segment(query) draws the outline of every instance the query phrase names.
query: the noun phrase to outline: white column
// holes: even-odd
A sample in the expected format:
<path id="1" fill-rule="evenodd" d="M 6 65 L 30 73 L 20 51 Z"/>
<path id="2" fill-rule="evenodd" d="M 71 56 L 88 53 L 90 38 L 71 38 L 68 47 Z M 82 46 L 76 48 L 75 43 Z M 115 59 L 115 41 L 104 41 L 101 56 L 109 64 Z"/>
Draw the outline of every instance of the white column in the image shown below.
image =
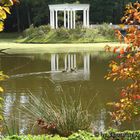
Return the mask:
<path id="1" fill-rule="evenodd" d="M 91 55 L 87 54 L 87 66 L 88 74 L 90 71 L 90 56 Z"/>
<path id="2" fill-rule="evenodd" d="M 59 69 L 59 57 L 57 53 L 56 58 L 56 68 L 58 72 Z"/>
<path id="3" fill-rule="evenodd" d="M 76 26 L 75 22 L 76 24 L 76 13 L 74 9 L 73 14 L 73 19 L 74 21 L 73 22 L 74 26 L 73 24 L 74 28 L 73 26 L 74 30 Z"/>
<path id="4" fill-rule="evenodd" d="M 55 71 L 55 54 L 53 54 L 53 71 Z"/>
<path id="5" fill-rule="evenodd" d="M 73 53 L 71 56 L 71 68 L 74 68 L 74 63 L 73 62 L 74 58 L 73 60 Z"/>
<path id="6" fill-rule="evenodd" d="M 65 55 L 65 70 L 67 70 L 67 55 Z"/>
<path id="7" fill-rule="evenodd" d="M 76 54 L 74 54 L 74 68 L 78 67 L 76 65 Z"/>
<path id="8" fill-rule="evenodd" d="M 86 27 L 86 10 L 84 10 L 83 13 L 83 26 Z"/>
<path id="9" fill-rule="evenodd" d="M 64 10 L 64 26 L 66 29 L 66 10 Z"/>
<path id="10" fill-rule="evenodd" d="M 84 73 L 87 73 L 87 63 L 86 54 L 84 57 Z"/>
<path id="11" fill-rule="evenodd" d="M 89 28 L 89 8 L 88 10 L 87 21 L 88 19 L 87 25 Z"/>
<path id="12" fill-rule="evenodd" d="M 70 57 L 70 53 L 68 56 L 68 70 L 72 70 L 71 69 L 70 60 L 71 62 Z"/>
<path id="13" fill-rule="evenodd" d="M 57 30 L 58 26 L 58 11 L 56 9 L 56 23 L 55 27 Z"/>
<path id="14" fill-rule="evenodd" d="M 89 29 L 89 8 L 87 11 L 87 26 Z"/>
<path id="15" fill-rule="evenodd" d="M 86 11 L 86 28 L 87 26 L 87 9 Z"/>
<path id="16" fill-rule="evenodd" d="M 90 71 L 90 55 L 88 54 L 87 53 L 84 57 L 84 71 L 85 73 L 89 73 Z"/>
<path id="17" fill-rule="evenodd" d="M 52 54 L 51 57 L 51 70 L 54 71 L 56 70 L 56 66 L 55 68 L 56 64 L 55 66 L 56 62 L 55 60 L 56 60 L 55 54 Z"/>
<path id="18" fill-rule="evenodd" d="M 53 56 L 51 54 L 51 70 L 52 72 L 54 68 L 53 65 Z"/>
<path id="19" fill-rule="evenodd" d="M 71 15 L 70 22 L 70 26 L 71 30 L 73 27 L 72 23 L 73 25 L 73 13 L 71 9 L 70 13 Z"/>
<path id="20" fill-rule="evenodd" d="M 70 27 L 70 18 L 69 11 L 67 11 L 68 13 L 68 30 Z"/>
<path id="21" fill-rule="evenodd" d="M 84 57 L 84 78 L 85 80 L 89 80 L 90 78 L 90 55 L 89 54 L 85 54 Z"/>
<path id="22" fill-rule="evenodd" d="M 55 23 L 54 14 L 54 10 L 52 10 L 52 26 L 53 30 L 55 27 Z"/>

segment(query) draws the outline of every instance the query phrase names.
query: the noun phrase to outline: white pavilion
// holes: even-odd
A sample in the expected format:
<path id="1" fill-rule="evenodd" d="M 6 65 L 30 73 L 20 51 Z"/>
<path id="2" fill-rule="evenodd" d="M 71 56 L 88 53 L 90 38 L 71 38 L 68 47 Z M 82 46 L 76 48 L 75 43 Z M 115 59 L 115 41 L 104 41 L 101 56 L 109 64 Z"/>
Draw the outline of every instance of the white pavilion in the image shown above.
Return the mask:
<path id="1" fill-rule="evenodd" d="M 59 11 L 64 12 L 64 27 L 68 29 L 75 29 L 76 25 L 76 11 L 83 11 L 83 27 L 88 28 L 89 26 L 89 13 L 90 5 L 88 4 L 58 4 L 54 5 L 49 5 L 50 13 L 50 25 L 52 29 L 57 29 L 58 27 L 58 13 Z"/>

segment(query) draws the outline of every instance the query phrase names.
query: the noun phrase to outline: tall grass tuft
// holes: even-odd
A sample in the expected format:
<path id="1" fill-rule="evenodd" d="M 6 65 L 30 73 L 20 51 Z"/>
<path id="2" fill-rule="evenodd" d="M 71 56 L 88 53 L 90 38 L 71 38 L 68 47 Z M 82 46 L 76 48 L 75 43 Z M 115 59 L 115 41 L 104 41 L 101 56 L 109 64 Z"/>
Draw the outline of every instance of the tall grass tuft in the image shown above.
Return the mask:
<path id="1" fill-rule="evenodd" d="M 80 98 L 77 100 L 76 98 L 76 100 L 70 96 L 68 96 L 66 97 L 65 95 L 61 96 L 61 95 L 52 101 L 51 101 L 47 98 L 46 97 L 47 95 L 38 98 L 32 94 L 30 92 L 30 101 L 28 106 L 23 106 L 25 114 L 26 113 L 31 118 L 37 120 L 37 124 L 39 128 L 47 131 L 43 131 L 44 133 L 53 134 L 58 134 L 62 136 L 68 136 L 75 132 L 78 132 L 78 130 L 86 130 L 86 131 L 90 130 L 90 128 L 92 120 L 90 113 L 88 111 L 89 104 L 85 107 L 83 107 L 82 102 Z"/>

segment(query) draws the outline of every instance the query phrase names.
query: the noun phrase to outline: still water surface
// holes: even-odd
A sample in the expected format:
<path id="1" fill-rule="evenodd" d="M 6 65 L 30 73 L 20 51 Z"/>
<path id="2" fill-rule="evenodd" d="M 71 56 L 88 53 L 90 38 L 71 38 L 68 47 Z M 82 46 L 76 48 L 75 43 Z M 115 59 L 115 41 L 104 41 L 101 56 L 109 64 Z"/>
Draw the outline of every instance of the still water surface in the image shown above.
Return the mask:
<path id="1" fill-rule="evenodd" d="M 122 85 L 118 82 L 114 83 L 111 81 L 106 81 L 104 78 L 105 74 L 107 73 L 109 61 L 116 58 L 113 54 L 104 52 L 95 52 L 89 53 L 83 52 L 85 53 L 68 53 L 48 54 L 12 55 L 4 55 L 0 56 L 0 66 L 3 71 L 11 77 L 6 81 L 2 83 L 5 89 L 4 98 L 4 112 L 5 118 L 9 127 L 16 124 L 16 126 L 20 133 L 28 133 L 30 129 L 30 122 L 28 118 L 25 114 L 20 113 L 17 108 L 18 108 L 23 104 L 28 106 L 29 98 L 28 93 L 31 92 L 39 98 L 45 91 L 51 100 L 52 100 L 58 96 L 63 89 L 64 94 L 72 96 L 75 94 L 79 94 L 83 101 L 87 102 L 94 97 L 94 100 L 90 108 L 90 111 L 93 117 L 93 129 L 99 130 L 101 131 L 106 129 L 110 126 L 112 126 L 108 113 L 109 109 L 106 104 L 111 101 L 117 100 L 119 96 L 118 94 L 120 89 Z M 122 129 L 132 129 L 134 125 L 130 124 L 125 124 L 120 127 Z M 140 125 L 134 126 L 138 129 Z"/>

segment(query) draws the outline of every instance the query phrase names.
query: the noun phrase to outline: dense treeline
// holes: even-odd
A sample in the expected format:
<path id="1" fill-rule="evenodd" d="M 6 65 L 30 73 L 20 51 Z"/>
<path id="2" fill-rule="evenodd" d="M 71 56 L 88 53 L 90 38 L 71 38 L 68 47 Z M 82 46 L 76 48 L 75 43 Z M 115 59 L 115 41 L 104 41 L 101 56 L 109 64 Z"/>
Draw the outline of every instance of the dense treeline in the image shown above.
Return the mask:
<path id="1" fill-rule="evenodd" d="M 78 0 L 80 1 L 72 0 L 20 0 L 20 4 L 15 5 L 12 9 L 12 15 L 9 15 L 9 17 L 6 22 L 6 26 L 5 30 L 12 31 L 19 31 L 19 32 L 30 26 L 32 24 L 36 26 L 38 26 L 44 24 L 48 24 L 49 22 L 49 10 L 48 5 L 51 4 L 70 3 L 88 3 L 91 5 L 90 12 L 90 24 L 93 24 L 106 22 L 115 24 L 120 23 L 120 17 L 122 17 L 124 9 L 126 3 L 131 2 L 135 2 L 136 0 L 92 0 Z M 81 20 L 82 22 L 82 13 L 83 12 L 79 13 L 79 17 Z M 62 18 L 61 18 L 62 20 L 64 19 Z"/>

